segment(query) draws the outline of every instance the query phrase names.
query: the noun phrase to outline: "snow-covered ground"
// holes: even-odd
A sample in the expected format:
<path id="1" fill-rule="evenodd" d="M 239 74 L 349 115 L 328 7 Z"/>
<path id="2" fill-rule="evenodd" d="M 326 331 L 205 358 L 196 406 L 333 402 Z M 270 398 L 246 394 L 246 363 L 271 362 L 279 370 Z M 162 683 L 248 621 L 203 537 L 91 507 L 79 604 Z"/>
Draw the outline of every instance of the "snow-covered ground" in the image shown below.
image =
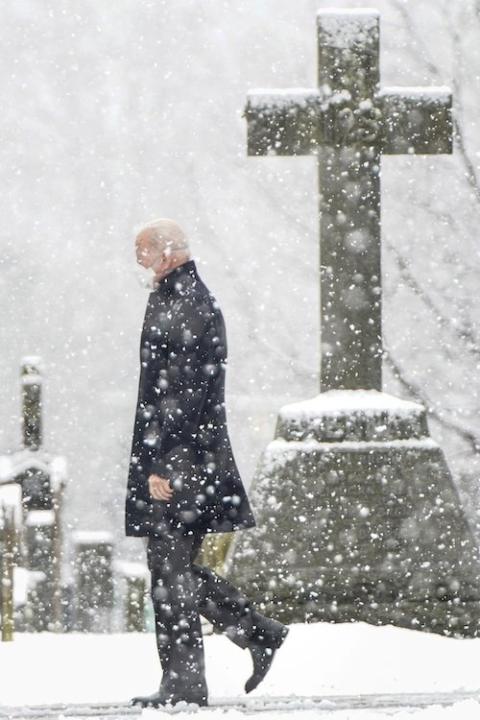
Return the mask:
<path id="1" fill-rule="evenodd" d="M 480 715 L 480 702 L 475 699 L 463 699 L 448 707 L 408 708 L 408 697 L 402 709 L 339 709 L 327 701 L 330 696 L 390 693 L 444 693 L 458 691 L 480 691 L 480 639 L 454 639 L 391 626 L 377 627 L 364 623 L 346 624 L 313 623 L 292 625 L 290 634 L 277 655 L 268 677 L 248 698 L 254 699 L 290 696 L 292 701 L 289 718 L 331 717 L 337 720 L 380 720 L 394 716 L 396 720 L 477 720 Z M 0 643 L 0 717 L 4 706 L 19 706 L 52 703 L 127 702 L 134 694 L 149 694 L 158 688 L 160 673 L 153 634 L 92 635 L 78 634 L 60 635 L 42 633 L 37 635 L 17 634 L 13 643 Z M 243 685 L 251 670 L 249 655 L 229 642 L 224 636 L 214 635 L 205 637 L 207 671 L 210 699 L 244 697 Z M 235 709 L 201 709 L 196 715 L 231 720 L 251 714 Z M 285 718 L 287 713 L 273 710 L 260 713 L 262 719 Z M 141 720 L 157 718 L 162 710 L 144 709 Z M 310 696 L 326 698 L 323 706 L 307 707 Z M 184 712 L 174 713 L 181 720 Z"/>

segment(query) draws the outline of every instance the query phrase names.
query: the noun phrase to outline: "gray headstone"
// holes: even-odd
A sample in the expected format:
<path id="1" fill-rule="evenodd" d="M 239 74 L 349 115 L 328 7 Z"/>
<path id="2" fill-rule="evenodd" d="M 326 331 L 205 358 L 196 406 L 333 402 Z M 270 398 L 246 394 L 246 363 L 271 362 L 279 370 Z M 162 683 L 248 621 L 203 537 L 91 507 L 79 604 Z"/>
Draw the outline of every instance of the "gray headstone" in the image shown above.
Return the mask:
<path id="1" fill-rule="evenodd" d="M 28 570 L 37 572 L 42 579 L 33 587 L 29 596 L 29 604 L 32 608 L 31 619 L 31 631 L 38 631 L 51 630 L 54 616 L 53 608 L 55 589 L 54 560 L 55 515 L 53 510 L 33 510 L 26 513 L 24 532 L 24 537 L 27 554 L 26 560 Z"/>
<path id="2" fill-rule="evenodd" d="M 113 539 L 110 533 L 99 531 L 76 531 L 72 534 L 75 556 L 74 564 L 75 586 L 75 627 L 77 631 L 90 632 L 109 632 L 111 627 L 114 588 L 112 567 Z"/>
<path id="3" fill-rule="evenodd" d="M 148 594 L 150 574 L 146 565 L 142 563 L 123 561 L 116 561 L 115 566 L 116 574 L 123 579 L 123 590 L 124 594 L 123 609 L 123 617 L 122 630 L 129 632 L 145 632 L 146 601 Z"/>

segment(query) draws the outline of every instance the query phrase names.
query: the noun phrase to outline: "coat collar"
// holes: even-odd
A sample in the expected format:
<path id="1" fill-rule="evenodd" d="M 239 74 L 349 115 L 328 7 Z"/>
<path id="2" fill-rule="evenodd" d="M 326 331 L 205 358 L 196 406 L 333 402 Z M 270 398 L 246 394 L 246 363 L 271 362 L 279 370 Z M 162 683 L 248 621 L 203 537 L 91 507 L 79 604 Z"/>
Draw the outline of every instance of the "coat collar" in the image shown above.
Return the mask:
<path id="1" fill-rule="evenodd" d="M 183 286 L 186 281 L 199 279 L 196 266 L 195 261 L 192 259 L 183 263 L 172 270 L 165 276 L 158 281 L 154 281 L 154 291 L 166 296 L 170 295 Z"/>

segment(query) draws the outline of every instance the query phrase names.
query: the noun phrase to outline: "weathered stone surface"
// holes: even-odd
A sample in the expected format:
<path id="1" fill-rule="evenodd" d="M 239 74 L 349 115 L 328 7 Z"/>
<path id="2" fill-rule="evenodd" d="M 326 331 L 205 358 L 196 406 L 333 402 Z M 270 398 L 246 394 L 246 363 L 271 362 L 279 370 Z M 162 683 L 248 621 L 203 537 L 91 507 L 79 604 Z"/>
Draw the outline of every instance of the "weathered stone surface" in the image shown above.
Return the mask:
<path id="1" fill-rule="evenodd" d="M 309 401 L 284 406 L 280 411 L 275 437 L 262 454 L 251 493 L 257 528 L 235 536 L 227 557 L 227 575 L 273 616 L 285 621 L 327 620 L 332 621 L 363 620 L 377 624 L 388 623 L 449 634 L 477 635 L 480 621 L 480 566 L 478 552 L 441 449 L 429 436 L 424 407 L 374 391 L 328 391 Z"/>

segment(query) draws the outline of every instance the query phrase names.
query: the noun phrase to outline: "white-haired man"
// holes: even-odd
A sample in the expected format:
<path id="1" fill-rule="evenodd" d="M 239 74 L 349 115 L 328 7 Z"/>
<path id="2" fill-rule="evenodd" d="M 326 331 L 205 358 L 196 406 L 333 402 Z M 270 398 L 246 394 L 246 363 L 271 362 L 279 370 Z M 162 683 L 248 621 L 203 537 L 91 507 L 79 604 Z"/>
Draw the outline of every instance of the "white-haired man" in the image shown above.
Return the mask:
<path id="1" fill-rule="evenodd" d="M 288 627 L 259 613 L 238 589 L 208 568 L 195 564 L 194 559 L 206 533 L 230 532 L 255 526 L 255 520 L 233 454 L 227 427 L 224 396 L 227 345 L 224 319 L 217 301 L 200 278 L 185 235 L 177 223 L 169 219 L 159 219 L 143 227 L 135 239 L 137 262 L 154 274 L 141 334 L 139 387 L 129 469 L 125 514 L 126 535 L 146 537 L 158 654 L 162 668 L 160 689 L 152 695 L 132 698 L 132 704 L 158 706 L 183 701 L 208 705 L 208 693 L 205 675 L 204 649 L 199 614 L 210 620 L 216 631 L 225 633 L 238 647 L 250 649 L 254 672 L 245 684 L 246 693 L 252 691 L 267 674 L 276 651 L 286 638 Z"/>

